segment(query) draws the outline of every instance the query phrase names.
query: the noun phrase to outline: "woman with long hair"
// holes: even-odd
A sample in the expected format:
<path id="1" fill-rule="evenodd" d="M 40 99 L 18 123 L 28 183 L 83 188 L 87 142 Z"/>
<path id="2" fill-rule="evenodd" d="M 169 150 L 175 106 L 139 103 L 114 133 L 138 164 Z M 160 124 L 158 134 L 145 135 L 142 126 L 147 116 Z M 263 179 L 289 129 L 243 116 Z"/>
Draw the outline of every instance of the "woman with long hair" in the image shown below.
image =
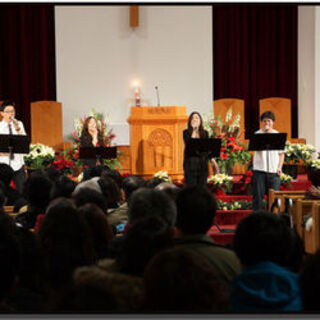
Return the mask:
<path id="1" fill-rule="evenodd" d="M 80 138 L 80 147 L 93 147 L 104 146 L 104 139 L 103 134 L 98 127 L 97 122 L 97 121 L 92 115 L 85 120 Z M 88 173 L 89 168 L 96 167 L 97 163 L 96 159 L 83 159 L 83 163 L 86 168 L 85 167 L 84 174 L 85 178 L 89 175 L 89 171 Z"/>
<path id="2" fill-rule="evenodd" d="M 189 117 L 187 127 L 183 132 L 183 137 L 185 145 L 184 156 L 183 169 L 184 167 L 185 184 L 189 186 L 192 185 L 206 185 L 207 181 L 208 173 L 208 157 L 205 155 L 193 156 L 189 156 L 188 143 L 191 139 L 208 138 L 209 136 L 207 131 L 203 127 L 203 121 L 200 113 L 196 112 L 192 112 Z M 214 171 L 216 174 L 219 170 L 218 166 L 215 160 L 212 158 L 210 160 L 213 166 Z"/>

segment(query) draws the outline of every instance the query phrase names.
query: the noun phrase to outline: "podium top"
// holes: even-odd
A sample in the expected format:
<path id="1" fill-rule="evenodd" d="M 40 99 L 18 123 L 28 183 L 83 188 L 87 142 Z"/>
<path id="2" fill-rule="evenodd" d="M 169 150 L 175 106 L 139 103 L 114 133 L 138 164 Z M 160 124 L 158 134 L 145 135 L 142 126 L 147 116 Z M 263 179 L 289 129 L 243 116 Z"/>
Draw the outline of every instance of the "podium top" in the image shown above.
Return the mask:
<path id="1" fill-rule="evenodd" d="M 186 107 L 184 106 L 148 106 L 146 107 L 132 107 L 130 117 L 128 120 L 129 124 L 130 123 L 135 120 L 140 120 L 145 119 L 145 120 L 158 118 L 159 119 L 182 119 L 184 120 L 188 118 L 187 114 L 186 113 Z"/>

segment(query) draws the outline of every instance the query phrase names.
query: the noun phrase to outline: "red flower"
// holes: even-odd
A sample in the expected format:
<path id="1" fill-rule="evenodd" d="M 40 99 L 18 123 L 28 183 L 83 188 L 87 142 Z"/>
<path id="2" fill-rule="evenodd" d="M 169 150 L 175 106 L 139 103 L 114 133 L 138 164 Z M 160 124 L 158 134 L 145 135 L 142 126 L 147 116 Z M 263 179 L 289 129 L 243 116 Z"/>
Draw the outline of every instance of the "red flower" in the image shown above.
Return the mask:
<path id="1" fill-rule="evenodd" d="M 222 160 L 224 160 L 228 158 L 228 155 L 224 153 L 220 153 L 222 154 L 220 156 Z"/>

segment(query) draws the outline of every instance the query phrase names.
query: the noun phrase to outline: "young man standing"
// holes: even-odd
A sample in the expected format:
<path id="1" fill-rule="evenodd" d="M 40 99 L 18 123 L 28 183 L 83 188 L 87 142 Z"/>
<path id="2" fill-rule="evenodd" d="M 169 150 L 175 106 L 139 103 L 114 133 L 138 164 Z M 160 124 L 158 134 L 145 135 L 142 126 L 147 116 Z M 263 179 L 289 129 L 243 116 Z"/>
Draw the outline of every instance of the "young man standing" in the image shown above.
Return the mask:
<path id="1" fill-rule="evenodd" d="M 9 135 L 7 134 L 18 135 L 26 135 L 26 133 L 22 122 L 15 119 L 15 104 L 12 100 L 7 100 L 2 103 L 0 108 L 0 112 L 3 118 L 0 124 L 0 134 L 4 134 Z M 22 191 L 22 187 L 25 180 L 24 161 L 23 154 L 13 154 L 10 160 L 10 153 L 0 153 L 0 163 L 5 163 L 11 166 L 14 172 L 13 180 L 17 189 L 21 193 Z"/>
<path id="2" fill-rule="evenodd" d="M 264 196 L 269 189 L 280 190 L 280 176 L 282 172 L 282 168 L 284 160 L 284 150 L 270 150 L 268 151 L 255 151 L 253 162 L 253 176 L 252 180 L 253 188 L 253 209 L 254 211 L 262 209 L 262 201 Z M 263 133 L 278 133 L 278 131 L 273 129 L 273 126 L 275 119 L 274 113 L 270 111 L 265 111 L 261 116 L 262 128 L 254 133 L 256 134 Z"/>

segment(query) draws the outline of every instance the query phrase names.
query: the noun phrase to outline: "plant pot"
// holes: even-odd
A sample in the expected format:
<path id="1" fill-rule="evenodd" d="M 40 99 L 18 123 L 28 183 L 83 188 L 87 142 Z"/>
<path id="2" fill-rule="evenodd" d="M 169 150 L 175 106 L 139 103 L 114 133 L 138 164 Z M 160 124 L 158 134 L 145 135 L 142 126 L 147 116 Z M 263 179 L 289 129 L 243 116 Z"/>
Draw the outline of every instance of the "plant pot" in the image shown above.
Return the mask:
<path id="1" fill-rule="evenodd" d="M 298 165 L 294 164 L 284 164 L 283 167 L 282 171 L 286 174 L 291 176 L 294 180 L 296 180 L 298 172 Z"/>

